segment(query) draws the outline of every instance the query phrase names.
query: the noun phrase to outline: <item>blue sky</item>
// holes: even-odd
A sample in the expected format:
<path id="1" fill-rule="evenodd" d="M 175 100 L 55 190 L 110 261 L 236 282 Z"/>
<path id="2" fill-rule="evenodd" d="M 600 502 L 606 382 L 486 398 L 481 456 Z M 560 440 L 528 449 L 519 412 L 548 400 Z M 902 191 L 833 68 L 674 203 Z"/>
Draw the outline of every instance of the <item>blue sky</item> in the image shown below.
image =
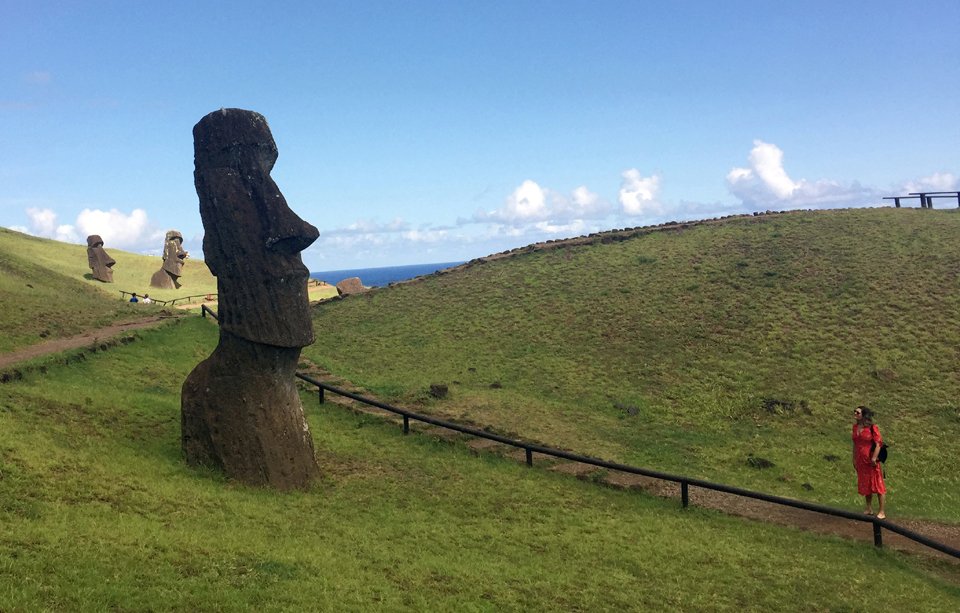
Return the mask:
<path id="1" fill-rule="evenodd" d="M 252 109 L 268 117 L 280 154 L 273 176 L 292 208 L 321 230 L 321 238 L 302 255 L 311 271 L 464 260 L 543 240 L 610 229 L 760 210 L 880 205 L 882 196 L 923 189 L 960 190 L 960 3 L 955 0 L 902 2 L 593 1 L 299 2 L 0 1 L 0 225 L 76 243 L 96 232 L 109 247 L 159 254 L 165 230 L 180 229 L 192 254 L 201 258 L 202 229 L 193 182 L 192 126 L 205 114 L 224 106 Z"/>

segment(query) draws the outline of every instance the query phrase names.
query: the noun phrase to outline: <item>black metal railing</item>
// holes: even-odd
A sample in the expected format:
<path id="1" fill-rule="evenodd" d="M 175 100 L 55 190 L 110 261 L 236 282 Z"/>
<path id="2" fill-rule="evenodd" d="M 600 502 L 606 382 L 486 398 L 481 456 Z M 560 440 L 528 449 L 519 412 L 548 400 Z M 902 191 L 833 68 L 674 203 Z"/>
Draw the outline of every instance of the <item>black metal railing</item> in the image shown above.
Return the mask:
<path id="1" fill-rule="evenodd" d="M 164 306 L 175 306 L 178 302 L 183 303 L 188 303 L 192 301 L 192 299 L 199 298 L 211 301 L 216 300 L 218 295 L 209 293 L 175 298 L 168 300 L 150 299 L 152 303 Z M 136 294 L 133 292 L 123 290 L 119 290 L 123 298 L 129 296 L 136 295 L 142 299 L 145 294 Z"/>
<path id="2" fill-rule="evenodd" d="M 306 382 L 318 386 L 320 403 L 324 403 L 324 390 L 403 416 L 403 433 L 408 435 L 410 419 L 500 443 L 524 450 L 527 466 L 533 466 L 533 453 L 554 457 L 616 471 L 644 476 L 680 484 L 682 506 L 686 508 L 689 504 L 689 486 L 693 486 L 776 504 L 872 524 L 874 545 L 882 547 L 882 528 L 956 558 L 960 558 L 960 550 L 934 540 L 884 519 L 826 506 L 745 489 L 695 478 L 677 475 L 608 461 L 505 437 L 478 429 L 420 414 L 371 399 L 332 386 L 298 372 L 297 377 Z"/>
<path id="3" fill-rule="evenodd" d="M 607 461 L 502 436 L 479 429 L 417 413 L 347 391 L 317 380 L 303 373 L 296 373 L 296 377 L 318 388 L 319 403 L 324 403 L 326 391 L 399 415 L 403 417 L 403 434 L 409 434 L 410 419 L 496 442 L 524 450 L 526 464 L 532 467 L 535 453 L 616 471 L 678 483 L 681 491 L 681 503 L 684 508 L 689 507 L 689 487 L 692 486 L 804 510 L 872 524 L 874 546 L 882 547 L 882 529 L 886 529 L 901 536 L 950 556 L 960 559 L 960 549 L 944 544 L 884 519 L 826 506 L 679 475 Z M 217 320 L 217 313 L 205 305 L 201 305 L 201 313 L 205 318 L 207 313 Z"/>

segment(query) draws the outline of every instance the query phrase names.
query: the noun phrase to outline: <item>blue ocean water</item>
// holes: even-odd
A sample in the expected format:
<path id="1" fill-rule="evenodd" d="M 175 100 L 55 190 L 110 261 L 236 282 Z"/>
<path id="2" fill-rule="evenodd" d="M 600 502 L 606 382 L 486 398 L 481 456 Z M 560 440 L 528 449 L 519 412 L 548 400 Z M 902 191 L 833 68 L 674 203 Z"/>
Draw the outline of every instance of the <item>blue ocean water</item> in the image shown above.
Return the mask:
<path id="1" fill-rule="evenodd" d="M 321 280 L 334 285 L 346 278 L 359 277 L 363 285 L 367 287 L 376 287 L 388 285 L 389 283 L 411 279 L 423 275 L 427 275 L 442 269 L 459 265 L 465 262 L 455 262 L 411 265 L 373 268 L 351 269 L 316 272 L 311 272 L 309 277 Z"/>

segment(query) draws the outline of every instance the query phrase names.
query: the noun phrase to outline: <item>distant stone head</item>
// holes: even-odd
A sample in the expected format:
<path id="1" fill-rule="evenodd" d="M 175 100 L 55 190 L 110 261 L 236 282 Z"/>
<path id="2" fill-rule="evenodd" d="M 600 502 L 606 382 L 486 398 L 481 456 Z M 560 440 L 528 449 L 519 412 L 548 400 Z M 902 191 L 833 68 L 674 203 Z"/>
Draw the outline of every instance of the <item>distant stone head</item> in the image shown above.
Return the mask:
<path id="1" fill-rule="evenodd" d="M 113 283 L 113 273 L 112 268 L 116 263 L 114 259 L 109 256 L 103 247 L 104 242 L 100 235 L 89 235 L 87 238 L 87 245 L 88 265 L 92 272 L 93 278 L 106 283 Z"/>
<path id="2" fill-rule="evenodd" d="M 188 254 L 182 247 L 183 238 L 181 233 L 176 230 L 171 230 L 166 233 L 162 255 L 163 263 L 160 269 L 151 278 L 151 286 L 164 289 L 175 289 L 181 287 L 179 280 L 182 275 L 183 266 Z"/>

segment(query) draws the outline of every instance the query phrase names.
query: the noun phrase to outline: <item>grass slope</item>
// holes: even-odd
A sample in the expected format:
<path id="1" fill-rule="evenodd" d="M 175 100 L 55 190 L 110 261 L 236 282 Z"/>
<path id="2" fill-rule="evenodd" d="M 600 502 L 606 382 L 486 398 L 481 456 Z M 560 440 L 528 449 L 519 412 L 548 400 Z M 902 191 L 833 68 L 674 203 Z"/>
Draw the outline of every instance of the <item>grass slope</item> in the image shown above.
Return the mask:
<path id="1" fill-rule="evenodd" d="M 186 374 L 216 343 L 216 327 L 198 317 L 139 334 L 143 340 L 66 365 L 51 362 L 43 375 L 34 370 L 22 381 L 0 385 L 0 610 L 215 610 L 222 611 L 269 610 L 616 610 L 956 610 L 960 600 L 954 567 L 852 543 L 734 519 L 695 509 L 681 511 L 675 503 L 610 489 L 491 457 L 475 457 L 460 446 L 399 434 L 395 427 L 328 406 L 319 409 L 312 394 L 303 396 L 325 476 L 311 492 L 284 495 L 232 485 L 213 474 L 186 469 L 179 451 L 179 388 Z"/>
<path id="2" fill-rule="evenodd" d="M 184 268 L 183 287 L 178 290 L 159 290 L 149 286 L 150 277 L 162 264 L 160 257 L 143 256 L 113 249 L 107 251 L 117 262 L 114 268 L 114 284 L 105 284 L 92 279 L 87 263 L 86 247 L 31 236 L 0 227 L 0 321 L 4 334 L 0 335 L 0 353 L 48 340 L 65 337 L 117 322 L 131 320 L 159 312 L 162 307 L 126 303 L 119 290 L 148 294 L 160 300 L 197 294 L 216 293 L 216 281 L 202 261 L 190 259 Z"/>
<path id="3" fill-rule="evenodd" d="M 863 209 L 806 212 L 747 218 L 652 233 L 622 242 L 538 251 L 469 267 L 464 270 L 323 305 L 314 312 L 319 343 L 305 351 L 315 362 L 396 402 L 597 456 L 850 508 L 858 506 L 849 442 L 853 406 L 864 403 L 878 410 L 880 427 L 893 445 L 888 470 L 891 514 L 960 522 L 960 476 L 953 466 L 960 438 L 960 334 L 958 277 L 960 213 L 945 210 Z M 431 400 L 424 392 L 432 382 L 449 384 L 450 396 Z M 750 458 L 764 458 L 776 465 L 764 471 L 751 467 Z"/>
<path id="4" fill-rule="evenodd" d="M 108 248 L 108 253 L 118 262 L 114 267 L 114 283 L 106 284 L 93 279 L 87 262 L 86 247 L 27 235 L 0 227 L 0 328 L 4 333 L 0 338 L 0 353 L 47 340 L 68 336 L 115 322 L 129 320 L 160 311 L 160 306 L 128 305 L 120 290 L 145 294 L 159 300 L 217 293 L 217 281 L 203 260 L 189 258 L 185 264 L 180 288 L 169 290 L 150 287 L 150 279 L 163 263 L 160 257 L 135 254 Z M 338 295 L 334 286 L 310 285 L 309 292 L 310 300 L 318 300 Z"/>
<path id="5" fill-rule="evenodd" d="M 30 252 L 43 252 L 45 248 L 58 253 L 64 244 L 30 237 L 0 229 L 0 330 L 0 353 L 48 340 L 74 335 L 89 329 L 105 326 L 111 323 L 136 319 L 156 309 L 141 309 L 112 297 L 87 282 L 78 274 L 69 274 L 58 269 L 45 266 L 43 261 L 33 257 Z M 86 264 L 85 251 L 82 255 Z"/>
<path id="6" fill-rule="evenodd" d="M 182 287 L 174 290 L 164 290 L 150 287 L 151 276 L 160 269 L 163 262 L 161 257 L 136 254 L 105 246 L 106 251 L 117 262 L 113 268 L 113 284 L 106 284 L 92 279 L 86 253 L 86 246 L 61 242 L 23 234 L 0 227 L 0 257 L 7 258 L 12 257 L 35 264 L 42 268 L 69 278 L 79 280 L 106 293 L 112 297 L 121 298 L 120 290 L 141 294 L 146 293 L 160 300 L 203 294 L 215 294 L 217 290 L 216 280 L 202 260 L 191 257 L 186 260 L 180 280 Z M 197 245 L 196 256 L 202 252 Z"/>

